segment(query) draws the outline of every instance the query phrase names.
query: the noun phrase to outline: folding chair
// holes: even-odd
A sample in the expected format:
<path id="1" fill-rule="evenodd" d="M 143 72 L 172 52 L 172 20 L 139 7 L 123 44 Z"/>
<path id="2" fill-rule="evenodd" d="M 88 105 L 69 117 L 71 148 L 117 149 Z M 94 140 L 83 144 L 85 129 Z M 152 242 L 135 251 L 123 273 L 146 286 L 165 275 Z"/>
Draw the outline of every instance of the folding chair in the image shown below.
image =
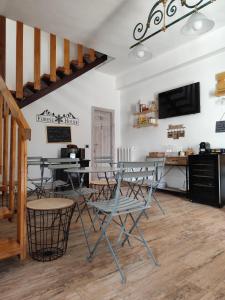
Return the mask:
<path id="1" fill-rule="evenodd" d="M 73 177 L 75 173 L 76 175 L 76 171 L 75 171 L 71 173 L 68 173 L 68 179 L 70 183 L 70 189 L 65 191 L 55 191 L 53 192 L 54 196 L 57 195 L 60 197 L 68 198 L 73 199 L 76 203 L 78 214 L 78 215 L 75 222 L 76 222 L 80 219 L 82 224 L 83 230 L 86 239 L 86 235 L 83 223 L 82 215 L 85 210 L 87 210 L 93 229 L 96 231 L 92 218 L 89 208 L 87 205 L 87 201 L 89 201 L 97 191 L 96 189 L 91 188 L 83 186 L 83 173 L 81 179 L 79 176 L 79 185 L 78 187 L 74 186 Z M 82 200 L 80 204 L 77 200 L 77 198 L 81 198 Z M 74 168 L 75 167 L 71 168 L 74 169 Z"/>
<path id="2" fill-rule="evenodd" d="M 163 214 L 165 215 L 165 212 L 156 196 L 156 191 L 159 184 L 162 178 L 165 164 L 165 159 L 164 157 L 162 158 L 148 158 L 147 160 L 148 164 L 155 168 L 155 173 L 153 178 L 144 180 L 144 181 L 136 179 L 136 180 L 128 182 L 128 185 L 130 189 L 129 193 L 137 196 L 139 193 L 144 198 L 143 189 L 144 188 L 148 190 L 148 189 L 152 188 L 153 191 L 152 194 L 153 199 Z M 143 167 L 146 163 L 142 161 L 141 166 L 139 162 L 134 162 L 134 167 L 135 169 L 135 164 Z M 137 190 L 134 189 L 137 188 Z"/>
<path id="3" fill-rule="evenodd" d="M 45 164 L 48 168 L 51 174 L 51 175 L 48 181 L 40 184 L 36 184 L 36 185 L 39 189 L 39 197 L 44 196 L 46 196 L 46 193 L 51 193 L 61 188 L 66 188 L 70 186 L 70 183 L 62 180 L 57 180 L 56 177 L 56 171 L 59 170 L 63 170 L 76 167 L 81 167 L 78 163 L 78 159 L 64 158 L 47 158 L 43 160 Z"/>
<path id="4" fill-rule="evenodd" d="M 44 168 L 46 167 L 45 165 L 44 158 L 40 156 L 31 156 L 27 158 L 27 164 L 28 182 L 30 183 L 35 187 L 28 186 L 28 192 L 30 197 L 33 193 L 37 193 L 36 194 L 38 198 L 41 193 L 43 184 L 48 182 L 51 178 L 49 177 L 44 177 Z M 32 167 L 38 167 L 40 170 L 40 176 L 38 177 L 31 177 L 30 172 L 30 168 Z"/>
<path id="5" fill-rule="evenodd" d="M 157 266 L 158 264 L 139 227 L 138 224 L 146 209 L 149 209 L 151 205 L 152 187 L 148 190 L 145 198 L 138 199 L 135 197 L 125 197 L 121 196 L 120 191 L 121 183 L 123 180 L 134 179 L 138 178 L 143 181 L 147 178 L 154 176 L 155 170 L 151 163 L 145 162 L 145 168 L 141 162 L 141 166 L 138 166 L 138 163 L 132 163 L 128 162 L 120 164 L 120 170 L 117 175 L 117 184 L 115 197 L 109 200 L 100 200 L 96 202 L 90 201 L 88 202 L 88 206 L 94 209 L 95 213 L 95 217 L 94 222 L 98 221 L 101 231 L 99 238 L 90 252 L 88 259 L 90 261 L 92 260 L 101 241 L 105 239 L 110 252 L 113 258 L 121 277 L 122 283 L 126 283 L 126 277 L 120 265 L 118 256 L 109 239 L 107 232 L 109 226 L 115 224 L 120 226 L 120 233 L 117 242 L 117 244 L 124 246 L 127 241 L 132 237 L 142 243 L 146 249 L 148 255 Z M 129 217 L 132 222 L 132 226 L 127 230 L 127 221 Z M 138 235 L 133 234 L 134 229 L 137 231 Z M 120 218 L 121 222 L 117 222 L 116 218 Z M 139 171 L 135 171 L 136 167 L 140 169 Z M 102 215 L 104 215 L 103 222 L 102 219 Z"/>
<path id="6" fill-rule="evenodd" d="M 105 198 L 107 198 L 112 195 L 111 194 L 116 184 L 115 178 L 110 175 L 111 176 L 105 176 L 105 174 L 97 173 L 97 179 L 93 180 L 90 181 L 89 185 L 98 191 L 97 195 L 95 199 L 96 200 L 100 199 L 102 195 Z M 113 159 L 112 156 L 104 156 L 100 157 L 95 157 L 94 160 L 93 167 L 97 167 L 102 166 L 100 167 L 108 166 L 112 167 L 113 163 Z"/>
<path id="7" fill-rule="evenodd" d="M 146 180 L 141 184 L 141 188 L 144 187 L 148 189 L 152 187 L 153 191 L 152 195 L 154 200 L 163 214 L 165 215 L 165 211 L 161 205 L 161 204 L 159 200 L 156 196 L 156 192 L 161 180 L 162 179 L 165 165 L 165 157 L 161 157 L 163 158 L 147 158 L 147 162 L 154 164 L 156 171 L 154 176 L 154 180 Z"/>

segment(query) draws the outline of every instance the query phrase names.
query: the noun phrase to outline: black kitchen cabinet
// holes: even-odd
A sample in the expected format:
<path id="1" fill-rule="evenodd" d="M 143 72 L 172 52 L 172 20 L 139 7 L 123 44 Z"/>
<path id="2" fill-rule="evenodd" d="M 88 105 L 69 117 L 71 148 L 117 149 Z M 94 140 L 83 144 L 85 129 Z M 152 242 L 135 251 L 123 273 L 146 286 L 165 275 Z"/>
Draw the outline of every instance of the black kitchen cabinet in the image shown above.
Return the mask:
<path id="1" fill-rule="evenodd" d="M 191 201 L 209 205 L 217 207 L 222 207 L 225 203 L 225 154 L 205 154 L 203 155 L 192 155 L 188 157 L 189 163 L 189 195 Z"/>

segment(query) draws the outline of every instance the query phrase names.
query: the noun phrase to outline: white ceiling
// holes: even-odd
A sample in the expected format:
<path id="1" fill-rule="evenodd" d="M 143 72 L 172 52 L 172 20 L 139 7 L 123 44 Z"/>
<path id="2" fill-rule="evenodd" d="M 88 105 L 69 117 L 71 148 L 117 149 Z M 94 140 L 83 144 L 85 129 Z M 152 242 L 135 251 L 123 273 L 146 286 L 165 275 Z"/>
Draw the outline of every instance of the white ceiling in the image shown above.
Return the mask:
<path id="1" fill-rule="evenodd" d="M 0 0 L 0 13 L 11 19 L 23 21 L 25 24 L 38 27 L 45 31 L 54 33 L 62 37 L 67 38 L 76 43 L 82 43 L 88 47 L 92 47 L 99 51 L 107 54 L 115 59 L 101 67 L 101 71 L 113 75 L 117 75 L 126 71 L 133 67 L 135 63 L 131 62 L 127 55 L 130 47 L 134 42 L 132 35 L 134 26 L 139 22 L 146 23 L 149 11 L 156 0 L 58 0 Z M 154 58 L 181 45 L 191 42 L 193 38 L 182 36 L 179 30 L 185 21 L 183 21 L 168 29 L 165 33 L 161 33 L 152 38 L 145 43 L 151 50 Z M 224 16 L 225 8 L 225 0 L 216 0 L 215 2 L 202 10 L 208 17 L 213 19 L 216 23 L 215 30 L 225 25 L 225 20 Z M 179 5 L 180 0 L 174 0 L 178 5 L 178 12 L 175 17 L 182 15 L 187 11 Z M 187 0 L 189 4 L 197 3 L 197 0 Z M 152 32 L 159 28 L 153 26 Z"/>

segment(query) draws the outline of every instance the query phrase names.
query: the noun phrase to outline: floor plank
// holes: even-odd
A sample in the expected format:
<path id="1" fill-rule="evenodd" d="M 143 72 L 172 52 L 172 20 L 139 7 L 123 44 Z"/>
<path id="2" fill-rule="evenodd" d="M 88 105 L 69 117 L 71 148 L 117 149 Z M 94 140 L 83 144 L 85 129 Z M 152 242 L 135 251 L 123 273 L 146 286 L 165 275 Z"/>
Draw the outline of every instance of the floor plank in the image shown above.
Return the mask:
<path id="1" fill-rule="evenodd" d="M 65 300 L 128 300 L 137 300 L 141 299 L 158 300 L 225 300 L 225 209 L 218 209 L 198 204 L 191 203 L 181 198 L 161 193 L 159 197 L 162 205 L 167 212 L 164 217 L 154 203 L 149 213 L 149 219 L 142 218 L 141 227 L 155 255 L 160 263 L 160 267 L 154 266 L 147 256 L 145 250 L 137 241 L 133 241 L 131 249 L 127 244 L 123 249 L 119 249 L 120 262 L 127 276 L 127 282 L 125 286 L 120 283 L 120 278 L 110 255 L 107 250 L 105 243 L 102 243 L 96 256 L 90 264 L 86 260 L 87 252 L 79 223 L 72 222 L 67 253 L 64 257 L 52 262 L 42 263 L 28 259 L 22 263 L 16 257 L 0 261 L 0 298 L 6 300 Z M 5 220 L 0 220 L 0 237 L 6 235 L 13 237 L 13 224 Z M 110 227 L 110 239 L 116 238 L 118 231 Z M 92 243 L 97 239 L 98 233 L 93 233 L 91 239 Z"/>

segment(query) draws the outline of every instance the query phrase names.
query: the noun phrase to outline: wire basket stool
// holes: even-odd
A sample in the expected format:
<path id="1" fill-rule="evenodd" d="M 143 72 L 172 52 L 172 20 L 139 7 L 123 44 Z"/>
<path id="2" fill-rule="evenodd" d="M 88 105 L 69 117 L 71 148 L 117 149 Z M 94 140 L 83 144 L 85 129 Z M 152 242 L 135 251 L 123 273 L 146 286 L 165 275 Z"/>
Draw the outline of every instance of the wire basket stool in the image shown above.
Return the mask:
<path id="1" fill-rule="evenodd" d="M 49 261 L 55 260 L 64 255 L 67 249 L 67 245 L 69 234 L 70 224 L 71 220 L 74 210 L 75 206 L 73 200 L 69 199 L 59 198 L 44 198 L 32 201 L 27 203 L 27 229 L 28 235 L 29 253 L 31 257 L 35 260 L 44 262 Z"/>

